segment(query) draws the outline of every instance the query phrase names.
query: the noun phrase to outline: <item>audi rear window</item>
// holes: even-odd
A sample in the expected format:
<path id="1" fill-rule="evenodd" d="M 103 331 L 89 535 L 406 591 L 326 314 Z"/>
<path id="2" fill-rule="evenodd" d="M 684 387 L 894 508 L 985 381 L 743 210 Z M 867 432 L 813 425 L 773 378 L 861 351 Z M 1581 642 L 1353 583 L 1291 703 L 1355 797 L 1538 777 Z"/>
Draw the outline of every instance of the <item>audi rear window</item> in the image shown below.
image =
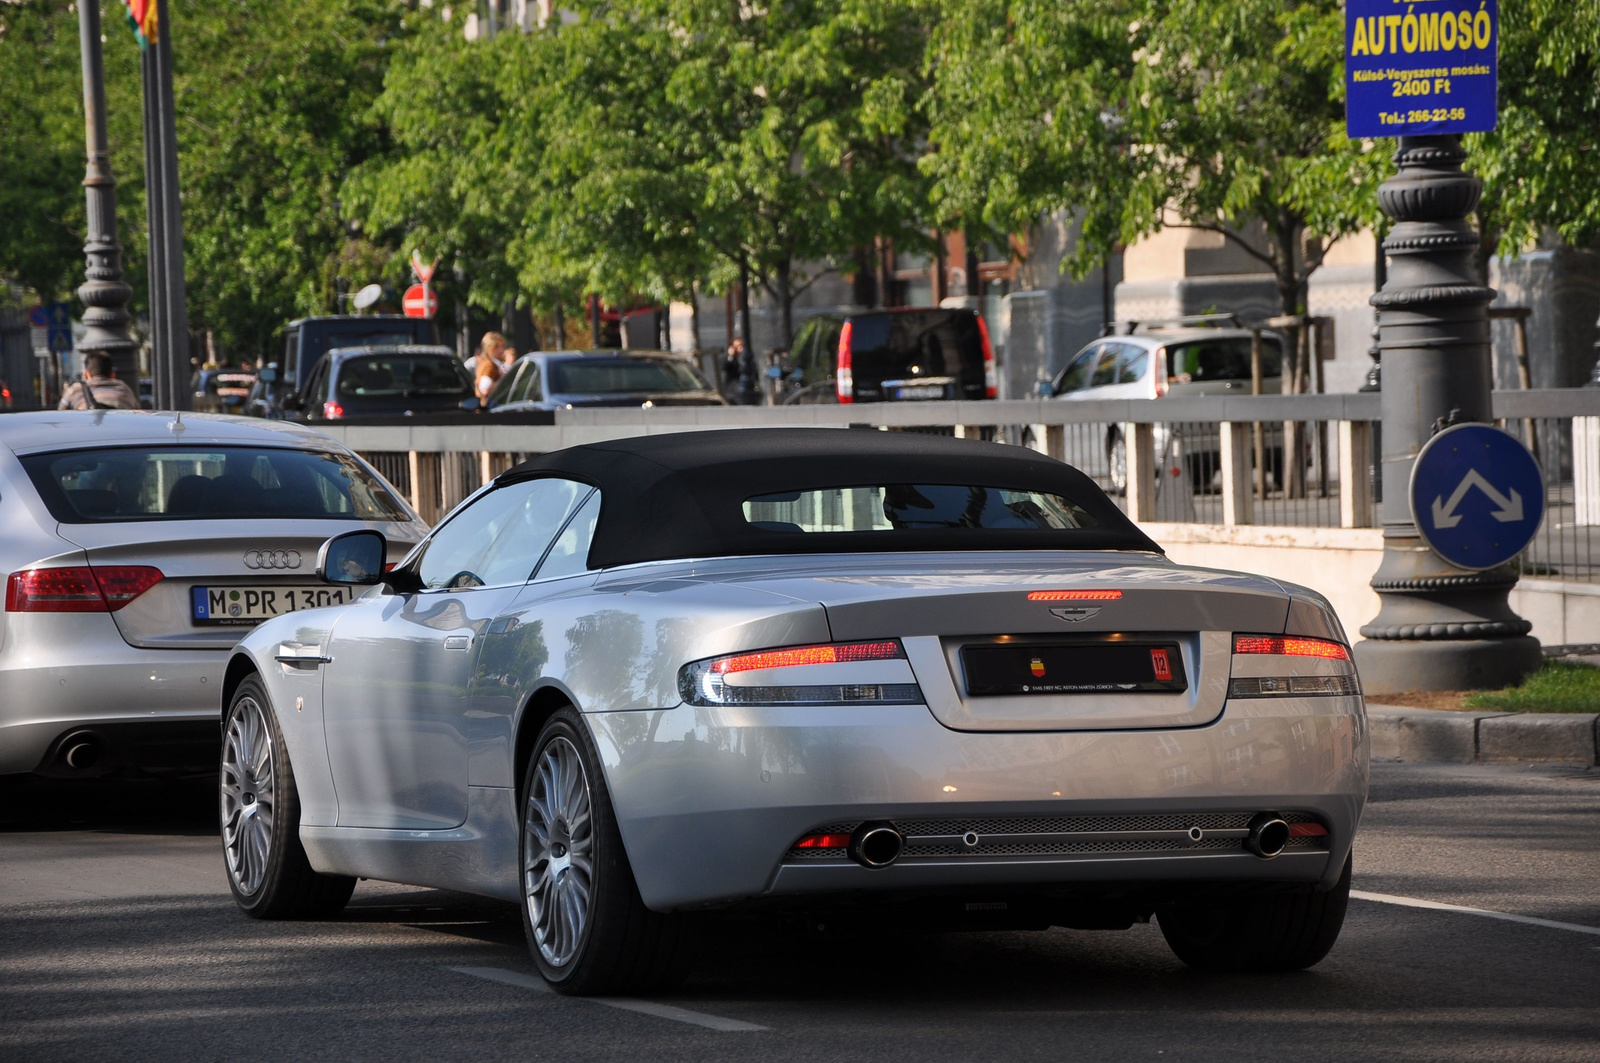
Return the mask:
<path id="1" fill-rule="evenodd" d="M 1096 528 L 1099 522 L 1081 507 L 1059 495 L 1031 490 L 967 485 L 933 484 L 893 484 L 878 486 L 839 487 L 752 496 L 743 503 L 744 520 L 758 529 L 788 532 L 916 532 L 970 529 L 1050 531 Z"/>
<path id="2" fill-rule="evenodd" d="M 405 508 L 374 475 L 349 455 L 293 449 L 229 447 L 122 447 L 27 455 L 20 460 L 51 514 L 61 523 L 72 524 L 175 520 L 241 519 L 326 519 L 370 521 L 409 521 Z"/>

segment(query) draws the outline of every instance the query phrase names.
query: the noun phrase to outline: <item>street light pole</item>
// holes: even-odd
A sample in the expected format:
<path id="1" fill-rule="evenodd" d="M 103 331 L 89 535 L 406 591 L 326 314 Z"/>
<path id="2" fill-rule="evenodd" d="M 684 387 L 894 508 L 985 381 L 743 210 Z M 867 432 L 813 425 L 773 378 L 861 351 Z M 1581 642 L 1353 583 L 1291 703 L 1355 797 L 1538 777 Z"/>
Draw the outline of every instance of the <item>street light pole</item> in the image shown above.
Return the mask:
<path id="1" fill-rule="evenodd" d="M 116 225 L 116 195 L 108 145 L 105 82 L 99 0 L 78 0 L 87 156 L 86 175 L 83 182 L 86 192 L 87 237 L 85 247 L 87 281 L 76 290 L 86 308 L 83 319 L 86 331 L 78 347 L 83 352 L 99 351 L 110 355 L 118 376 L 136 386 L 138 374 L 137 345 L 128 332 L 130 316 L 126 308 L 133 290 L 123 281 L 122 256 Z"/>
<path id="2" fill-rule="evenodd" d="M 1489 305 L 1496 293 L 1479 282 L 1473 256 L 1479 240 L 1468 220 L 1481 194 L 1481 180 L 1461 169 L 1465 154 L 1456 135 L 1399 137 L 1398 172 L 1378 188 L 1381 207 L 1395 223 L 1382 246 L 1390 258 L 1385 284 L 1371 301 L 1378 310 L 1382 369 L 1383 560 L 1371 584 L 1381 598 L 1380 614 L 1360 631 L 1367 638 L 1355 648 L 1365 690 L 1373 695 L 1408 690 L 1453 690 L 1510 685 L 1540 665 L 1540 643 L 1529 635 L 1531 624 L 1513 613 L 1507 598 L 1518 577 L 1510 565 L 1479 572 L 1455 568 L 1429 549 L 1418 533 L 1407 487 L 1418 452 L 1435 433 L 1454 422 L 1492 422 Z"/>
<path id="3" fill-rule="evenodd" d="M 171 25 L 167 0 L 153 0 L 157 5 L 157 37 L 141 54 L 146 158 L 146 208 L 148 232 L 153 391 L 156 409 L 182 410 L 189 406 L 189 341 L 172 65 Z M 90 4 L 94 0 L 80 0 L 80 4 Z"/>

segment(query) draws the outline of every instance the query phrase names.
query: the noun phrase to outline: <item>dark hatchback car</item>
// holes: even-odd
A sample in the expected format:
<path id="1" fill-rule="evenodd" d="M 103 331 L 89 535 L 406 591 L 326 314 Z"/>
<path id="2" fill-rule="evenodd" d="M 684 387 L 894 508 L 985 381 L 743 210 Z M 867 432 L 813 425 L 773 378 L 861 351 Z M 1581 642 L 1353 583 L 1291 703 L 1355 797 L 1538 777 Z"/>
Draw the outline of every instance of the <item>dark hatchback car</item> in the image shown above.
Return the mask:
<path id="1" fill-rule="evenodd" d="M 537 352 L 524 356 L 514 363 L 490 394 L 487 405 L 492 414 L 585 407 L 720 406 L 726 403 L 689 360 L 669 353 L 610 349 L 593 351 Z"/>
<path id="2" fill-rule="evenodd" d="M 442 346 L 397 345 L 344 348 L 328 351 L 309 372 L 306 384 L 290 402 L 289 416 L 299 421 L 325 421 L 451 413 L 477 408 L 469 375 L 450 349 Z"/>
<path id="3" fill-rule="evenodd" d="M 996 397 L 997 377 L 993 352 L 983 318 L 971 309 L 902 308 L 850 313 L 824 313 L 805 322 L 793 341 L 778 396 L 780 404 L 807 404 L 934 400 L 972 400 Z"/>

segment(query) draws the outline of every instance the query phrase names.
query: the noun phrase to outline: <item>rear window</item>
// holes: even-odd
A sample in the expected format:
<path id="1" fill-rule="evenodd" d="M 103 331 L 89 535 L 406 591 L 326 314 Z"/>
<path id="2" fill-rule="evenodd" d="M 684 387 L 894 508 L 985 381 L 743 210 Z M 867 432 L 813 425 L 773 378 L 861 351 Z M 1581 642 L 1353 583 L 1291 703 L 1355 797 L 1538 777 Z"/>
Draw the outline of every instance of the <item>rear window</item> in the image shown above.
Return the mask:
<path id="1" fill-rule="evenodd" d="M 410 516 L 381 482 L 351 456 L 332 453 L 266 448 L 128 447 L 28 455 L 20 459 L 54 519 L 69 524 L 172 520 L 285 518 L 407 521 Z"/>
<path id="2" fill-rule="evenodd" d="M 1093 516 L 1063 496 L 1031 490 L 948 484 L 889 485 L 840 487 L 762 495 L 749 498 L 743 504 L 744 519 L 753 526 L 769 531 L 800 532 L 922 531 L 964 529 L 1065 530 L 1094 528 L 1099 525 Z"/>
<path id="3" fill-rule="evenodd" d="M 1251 379 L 1251 340 L 1245 336 L 1174 344 L 1167 347 L 1168 379 L 1181 383 Z M 1261 341 L 1261 370 L 1263 379 L 1280 377 L 1281 350 L 1277 337 L 1262 336 Z"/>
<path id="4" fill-rule="evenodd" d="M 550 393 L 577 394 L 653 393 L 709 390 L 708 386 L 690 365 L 675 359 L 630 358 L 626 359 L 585 357 L 550 362 L 548 366 L 549 378 L 547 387 Z"/>
<path id="5" fill-rule="evenodd" d="M 338 372 L 337 394 L 343 398 L 407 398 L 430 395 L 470 395 L 471 384 L 463 367 L 450 356 L 398 355 L 365 356 L 347 359 L 341 363 Z"/>
<path id="6" fill-rule="evenodd" d="M 982 343 L 975 314 L 961 311 L 930 310 L 860 315 L 850 317 L 852 369 L 859 376 L 864 372 L 881 379 L 909 376 L 954 376 L 983 371 Z"/>

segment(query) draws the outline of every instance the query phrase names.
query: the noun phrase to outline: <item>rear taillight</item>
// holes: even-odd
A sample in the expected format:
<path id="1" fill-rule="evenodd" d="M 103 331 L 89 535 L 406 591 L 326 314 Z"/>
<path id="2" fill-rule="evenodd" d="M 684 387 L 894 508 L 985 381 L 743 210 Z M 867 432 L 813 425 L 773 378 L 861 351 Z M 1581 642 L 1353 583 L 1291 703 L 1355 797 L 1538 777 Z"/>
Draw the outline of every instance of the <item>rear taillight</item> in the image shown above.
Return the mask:
<path id="1" fill-rule="evenodd" d="M 870 642 L 810 645 L 780 648 L 708 659 L 686 665 L 679 674 L 679 691 L 686 702 L 693 705 L 820 704 L 863 703 L 916 704 L 922 697 L 899 641 L 883 640 Z"/>
<path id="2" fill-rule="evenodd" d="M 7 612 L 117 612 L 164 578 L 159 569 L 146 566 L 107 566 L 93 569 L 86 567 L 31 569 L 11 574 L 7 581 L 6 608 Z"/>
<path id="3" fill-rule="evenodd" d="M 330 400 L 323 403 L 323 415 L 326 420 L 341 419 L 345 416 L 345 412 L 341 404 L 335 401 Z"/>
<path id="4" fill-rule="evenodd" d="M 987 398 L 996 398 L 998 391 L 997 385 L 998 379 L 996 362 L 985 319 L 979 313 L 977 320 L 982 345 L 985 385 L 985 394 Z"/>
<path id="5" fill-rule="evenodd" d="M 1264 636 L 1242 635 L 1235 638 L 1234 653 L 1239 654 L 1257 654 L 1302 657 L 1311 657 L 1345 661 L 1350 659 L 1349 649 L 1341 643 L 1329 640 L 1292 636 Z"/>
<path id="6" fill-rule="evenodd" d="M 837 354 L 836 387 L 838 401 L 843 404 L 853 403 L 852 339 L 852 323 L 847 321 L 843 326 L 840 336 Z"/>
<path id="7" fill-rule="evenodd" d="M 1301 669 L 1325 669 L 1330 665 L 1337 669 L 1336 674 L 1286 674 L 1271 676 L 1234 676 L 1229 681 L 1229 697 L 1240 698 L 1323 696 L 1347 696 L 1361 694 L 1348 647 L 1338 641 L 1295 636 L 1237 635 L 1234 642 L 1234 654 L 1240 656 L 1260 656 L 1302 659 Z M 1282 669 L 1287 672 L 1296 670 L 1285 660 Z M 1313 665 L 1311 661 L 1327 662 Z"/>

